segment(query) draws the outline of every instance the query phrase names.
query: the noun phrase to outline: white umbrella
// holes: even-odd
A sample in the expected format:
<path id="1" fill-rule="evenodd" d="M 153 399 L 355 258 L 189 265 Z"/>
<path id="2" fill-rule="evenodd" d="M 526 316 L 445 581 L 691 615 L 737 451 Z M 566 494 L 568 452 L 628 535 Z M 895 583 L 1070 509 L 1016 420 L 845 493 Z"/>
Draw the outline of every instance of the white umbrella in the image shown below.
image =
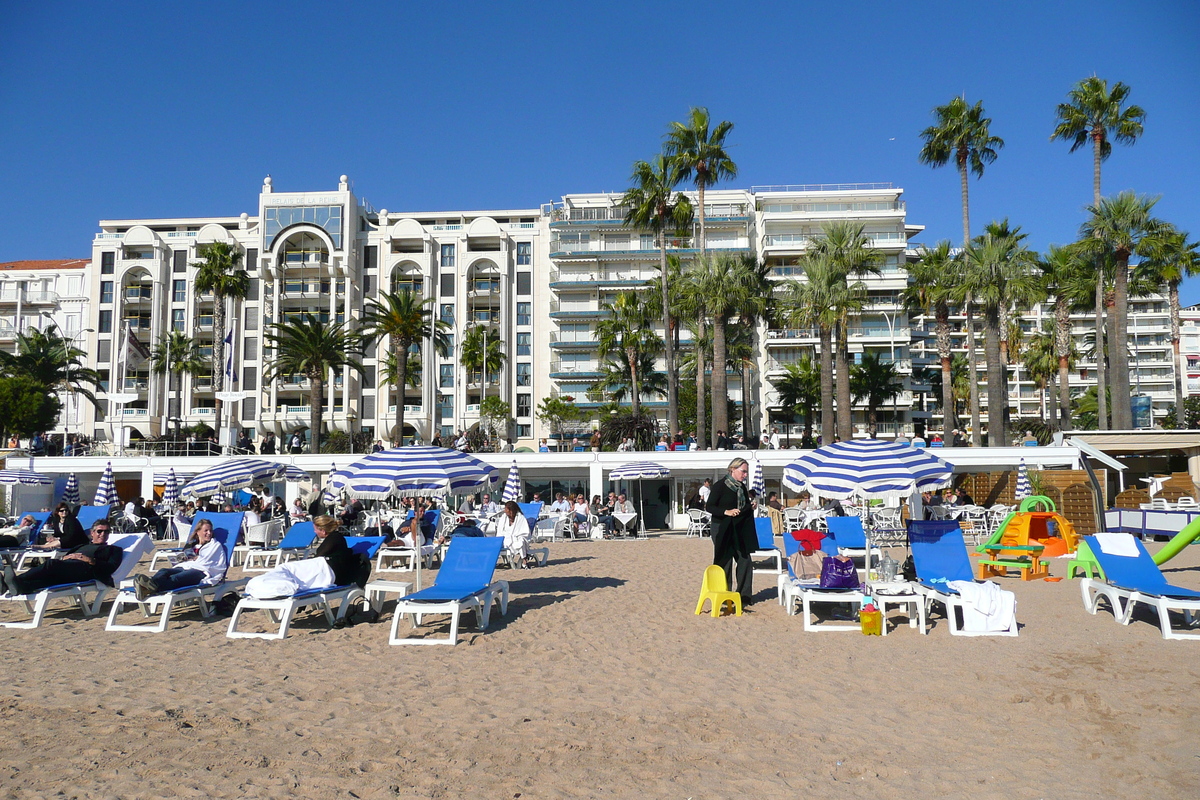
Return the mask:
<path id="1" fill-rule="evenodd" d="M 179 491 L 176 476 L 172 468 L 168 472 L 164 487 L 163 498 L 162 503 L 170 512 L 177 503 L 179 498 Z"/>
<path id="2" fill-rule="evenodd" d="M 0 469 L 0 484 L 7 485 L 49 485 L 54 483 L 54 479 L 31 470 L 12 468 Z"/>
<path id="3" fill-rule="evenodd" d="M 274 480 L 285 471 L 285 465 L 276 462 L 251 458 L 237 458 L 220 463 L 201 472 L 180 490 L 181 495 L 188 498 L 211 496 L 249 487 L 255 484 Z"/>
<path id="4" fill-rule="evenodd" d="M 671 474 L 669 469 L 657 463 L 645 461 L 646 462 L 631 462 L 616 468 L 609 474 L 610 480 L 639 480 L 639 511 L 638 520 L 640 533 L 645 536 L 644 507 L 644 496 L 641 481 L 646 478 L 656 479 L 666 477 Z"/>

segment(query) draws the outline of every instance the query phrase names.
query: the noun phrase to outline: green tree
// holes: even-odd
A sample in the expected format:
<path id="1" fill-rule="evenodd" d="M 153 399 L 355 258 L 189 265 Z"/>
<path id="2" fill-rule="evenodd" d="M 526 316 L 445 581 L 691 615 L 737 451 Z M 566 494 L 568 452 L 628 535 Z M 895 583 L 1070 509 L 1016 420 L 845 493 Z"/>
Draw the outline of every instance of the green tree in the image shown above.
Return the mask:
<path id="1" fill-rule="evenodd" d="M 818 257 L 809 251 L 799 260 L 806 280 L 788 280 L 781 289 L 780 316 L 788 327 L 803 328 L 816 327 L 819 341 L 820 404 L 821 412 L 821 439 L 823 444 L 832 443 L 835 432 L 833 334 L 838 322 L 836 298 L 844 287 L 848 290 L 861 290 L 863 285 L 848 286 L 827 257 Z"/>
<path id="2" fill-rule="evenodd" d="M 214 301 L 213 379 L 216 393 L 224 391 L 225 355 L 226 299 L 241 300 L 246 298 L 250 285 L 250 274 L 241 268 L 243 253 L 238 245 L 225 242 L 212 242 L 199 246 L 197 253 L 203 260 L 190 265 L 197 270 L 193 285 L 197 294 L 212 293 Z M 215 402 L 214 420 L 219 432 L 224 401 L 218 397 Z"/>
<path id="3" fill-rule="evenodd" d="M 182 389 L 182 376 L 187 375 L 198 375 L 204 370 L 205 361 L 196 342 L 182 331 L 174 331 L 161 335 L 151 350 L 150 361 L 152 371 L 159 375 L 169 375 L 174 386 L 178 409 L 175 419 L 176 437 L 181 437 L 182 413 L 181 393 Z"/>
<path id="4" fill-rule="evenodd" d="M 408 373 L 412 347 L 430 340 L 444 356 L 450 351 L 449 325 L 441 319 L 434 319 L 432 307 L 434 298 L 422 298 L 417 292 L 401 289 L 395 292 L 382 294 L 379 298 L 369 300 L 364 319 L 365 329 L 368 337 L 389 339 L 390 353 L 395 365 L 394 385 L 396 394 L 395 436 L 403 443 L 404 434 L 404 388 L 408 383 Z"/>
<path id="5" fill-rule="evenodd" d="M 813 362 L 812 357 L 805 355 L 797 362 L 784 365 L 785 375 L 771 381 L 776 390 L 779 403 L 785 411 L 789 423 L 787 441 L 790 447 L 790 424 L 794 419 L 797 407 L 803 411 L 805 427 L 804 442 L 811 442 L 812 438 L 814 410 L 820 403 L 821 376 L 819 366 Z"/>
<path id="6" fill-rule="evenodd" d="M 875 437 L 877 429 L 877 414 L 879 407 L 900 393 L 903 387 L 893 363 L 882 361 L 880 354 L 875 352 L 865 352 L 862 356 L 861 362 L 852 366 L 850 372 L 851 391 L 856 402 L 866 401 L 868 408 L 868 433 L 871 438 Z"/>
<path id="7" fill-rule="evenodd" d="M 936 124 L 927 128 L 921 133 L 924 143 L 919 155 L 919 161 L 934 168 L 945 166 L 953 158 L 960 177 L 963 241 L 964 248 L 970 243 L 968 171 L 974 173 L 977 179 L 982 177 L 985 165 L 993 163 L 997 157 L 997 151 L 1005 146 L 1003 140 L 990 134 L 991 118 L 985 117 L 981 101 L 970 107 L 964 97 L 955 97 L 948 104 L 933 108 Z"/>
<path id="8" fill-rule="evenodd" d="M 99 382 L 99 376 L 96 371 L 83 366 L 84 351 L 74 347 L 70 339 L 62 336 L 55 325 L 50 324 L 44 330 L 32 329 L 19 333 L 16 337 L 15 353 L 0 351 L 0 370 L 11 376 L 21 375 L 31 378 L 51 391 L 75 392 L 82 395 L 95 405 L 99 406 L 92 390 Z"/>
<path id="9" fill-rule="evenodd" d="M 608 316 L 599 322 L 596 329 L 599 357 L 604 358 L 619 352 L 623 354 L 626 364 L 631 365 L 630 386 L 632 410 L 635 416 L 640 416 L 641 389 L 642 377 L 638 369 L 642 362 L 638 354 L 647 351 L 657 351 L 662 341 L 650 326 L 650 314 L 635 291 L 624 291 L 617 294 L 611 302 L 602 304 L 602 309 Z"/>
<path id="10" fill-rule="evenodd" d="M 1072 332 L 1071 312 L 1088 309 L 1093 299 L 1094 263 L 1077 244 L 1060 247 L 1052 245 L 1039 261 L 1044 288 L 1054 299 L 1054 332 L 1058 374 L 1059 410 L 1058 427 L 1063 430 L 1071 430 L 1071 417 L 1070 373 L 1077 353 Z"/>
<path id="11" fill-rule="evenodd" d="M 461 361 L 464 368 L 470 373 L 477 373 L 484 377 L 498 373 L 507 359 L 499 332 L 490 326 L 477 324 L 467 327 L 464 331 L 461 350 Z"/>
<path id="12" fill-rule="evenodd" d="M 482 399 L 480 406 L 480 416 L 488 432 L 489 438 L 492 442 L 497 442 L 507 434 L 513 421 L 511 414 L 511 405 L 497 396 L 489 396 Z"/>
<path id="13" fill-rule="evenodd" d="M 53 428 L 61 410 L 61 403 L 46 384 L 27 374 L 12 374 L 0 378 L 0 436 L 5 437 L 14 435 L 20 438 L 30 438 Z"/>
<path id="14" fill-rule="evenodd" d="M 679 307 L 682 318 L 686 320 L 693 333 L 693 340 L 691 356 L 694 382 L 690 394 L 694 401 L 695 434 L 699 450 L 707 449 L 707 433 L 711 419 L 711 402 L 707 388 L 706 356 L 710 348 L 707 319 L 709 311 L 707 289 L 704 283 L 704 269 L 694 269 L 682 274 L 677 284 L 679 288 Z M 690 360 L 685 356 L 684 361 Z"/>
<path id="15" fill-rule="evenodd" d="M 536 412 L 538 419 L 550 426 L 552 433 L 556 434 L 561 438 L 563 425 L 568 422 L 584 420 L 585 415 L 575 404 L 573 396 L 547 397 L 542 399 Z"/>
<path id="16" fill-rule="evenodd" d="M 1147 277 L 1154 282 L 1167 287 L 1169 305 L 1175 381 L 1175 426 L 1181 428 L 1186 426 L 1183 378 L 1184 371 L 1180 356 L 1180 285 L 1185 277 L 1200 275 L 1200 243 L 1187 241 L 1188 233 L 1165 225 L 1163 231 L 1146 243 L 1143 259 L 1137 269 L 1147 271 Z"/>
<path id="17" fill-rule="evenodd" d="M 632 396 L 632 376 L 635 372 L 630 369 L 628 360 L 629 356 L 625 350 L 618 350 L 610 355 L 602 366 L 603 376 L 589 388 L 589 399 L 606 398 L 617 404 L 623 403 Z M 654 370 L 656 350 L 639 350 L 633 355 L 636 359 L 636 373 L 639 377 L 639 393 L 642 398 L 649 396 L 663 397 L 667 392 L 667 376 Z"/>
<path id="18" fill-rule="evenodd" d="M 1030 337 L 1029 343 L 1022 355 L 1022 364 L 1042 395 L 1043 421 L 1052 428 L 1056 427 L 1055 423 L 1052 397 L 1055 379 L 1058 372 L 1058 359 L 1056 349 L 1056 337 L 1053 331 L 1039 331 Z"/>
<path id="19" fill-rule="evenodd" d="M 954 295 L 956 275 L 958 271 L 949 240 L 941 240 L 934 247 L 923 250 L 917 262 L 909 266 L 909 281 L 902 295 L 902 300 L 909 313 L 924 314 L 932 313 L 935 323 L 934 333 L 941 366 L 942 388 L 941 403 L 944 415 L 943 427 L 948 431 L 958 427 L 957 409 L 952 396 L 952 346 L 950 321 L 950 304 Z"/>
<path id="20" fill-rule="evenodd" d="M 1162 428 L 1167 429 L 1185 429 L 1194 430 L 1200 428 L 1200 395 L 1196 396 L 1190 396 L 1185 399 L 1181 407 L 1174 404 L 1168 407 L 1166 416 L 1161 420 Z"/>
<path id="21" fill-rule="evenodd" d="M 1131 90 L 1127 85 L 1117 81 L 1110 89 L 1106 80 L 1093 75 L 1077 83 L 1068 94 L 1068 102 L 1059 104 L 1056 110 L 1056 127 L 1049 138 L 1071 141 L 1070 153 L 1076 151 L 1091 142 L 1093 154 L 1093 207 L 1099 207 L 1101 200 L 1101 163 L 1111 155 L 1113 139 L 1122 144 L 1131 145 L 1142 135 L 1145 112 L 1135 105 L 1124 107 Z M 1106 308 L 1104 293 L 1104 270 L 1097 268 L 1095 290 L 1096 335 L 1098 339 L 1104 336 L 1104 316 Z M 1098 407 L 1097 418 L 1099 429 L 1107 429 L 1107 393 L 1098 395 Z M 1097 361 L 1098 382 L 1107 386 L 1105 364 Z"/>
<path id="22" fill-rule="evenodd" d="M 678 430 L 678 376 L 676 368 L 671 315 L 670 270 L 667 253 L 667 238 L 669 234 L 681 234 L 691 225 L 694 211 L 688 198 L 674 189 L 683 179 L 680 164 L 659 154 L 652 162 L 640 161 L 635 162 L 631 179 L 634 185 L 626 191 L 620 204 L 627 208 L 624 224 L 652 231 L 655 235 L 659 250 L 659 282 L 664 328 L 664 356 L 667 374 L 668 426 L 672 433 Z"/>
<path id="23" fill-rule="evenodd" d="M 1087 207 L 1090 218 L 1081 226 L 1081 235 L 1108 249 L 1115 258 L 1114 295 L 1115 319 L 1109 329 L 1111 374 L 1108 384 L 1116 404 L 1112 409 L 1112 425 L 1119 430 L 1130 430 L 1133 425 L 1130 397 L 1128 346 L 1129 262 L 1131 255 L 1151 250 L 1155 238 L 1165 231 L 1164 223 L 1152 216 L 1152 210 L 1157 201 L 1127 191 L 1101 200 L 1097 205 Z"/>
<path id="24" fill-rule="evenodd" d="M 943 384 L 944 374 L 939 370 L 932 373 L 929 378 L 932 392 L 939 403 L 950 402 L 954 408 L 953 416 L 957 416 L 960 408 L 964 407 L 969 401 L 970 394 L 969 373 L 966 354 L 954 354 L 951 361 L 950 383 L 951 389 L 947 399 Z M 943 417 L 947 415 L 943 407 Z M 914 380 L 917 377 L 914 369 Z"/>
<path id="25" fill-rule="evenodd" d="M 349 330 L 341 323 L 323 322 L 311 313 L 306 313 L 301 320 L 276 322 L 264 335 L 273 352 L 270 361 L 264 370 L 264 379 L 273 380 L 286 375 L 302 375 L 309 381 L 310 425 L 310 452 L 321 452 L 324 392 L 327 379 L 331 372 L 349 367 L 361 373 L 363 367 L 358 359 L 363 348 L 360 334 Z"/>
<path id="26" fill-rule="evenodd" d="M 1097 386 L 1090 386 L 1082 393 L 1074 396 L 1072 400 L 1072 417 L 1074 430 L 1098 430 L 1098 412 L 1099 408 Z M 1104 392 L 1108 393 L 1107 387 Z"/>
<path id="27" fill-rule="evenodd" d="M 707 188 L 725 179 L 734 179 L 737 175 L 737 166 L 726 151 L 726 139 L 733 128 L 733 123 L 724 120 L 712 128 L 708 109 L 701 107 L 692 107 L 686 122 L 670 122 L 663 152 L 677 168 L 680 180 L 693 180 L 697 188 L 698 198 L 699 248 L 702 256 L 706 251 L 705 211 L 705 193 Z"/>

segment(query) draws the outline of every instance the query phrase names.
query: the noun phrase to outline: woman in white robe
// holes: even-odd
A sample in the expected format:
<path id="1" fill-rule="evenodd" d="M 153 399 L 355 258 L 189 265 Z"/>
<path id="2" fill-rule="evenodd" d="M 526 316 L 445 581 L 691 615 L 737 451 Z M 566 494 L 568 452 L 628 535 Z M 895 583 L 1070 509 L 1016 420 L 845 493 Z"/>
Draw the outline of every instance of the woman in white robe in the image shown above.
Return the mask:
<path id="1" fill-rule="evenodd" d="M 355 568 L 355 560 L 343 535 L 337 531 L 340 524 L 334 517 L 323 515 L 312 520 L 319 543 L 314 557 L 286 563 L 268 572 L 250 579 L 246 586 L 246 594 L 257 599 L 267 599 L 291 596 L 303 591 L 347 583 Z"/>
<path id="2" fill-rule="evenodd" d="M 522 566 L 526 565 L 530 557 L 528 553 L 528 546 L 531 536 L 528 522 L 516 501 L 506 501 L 497 519 L 497 536 L 503 538 L 505 548 L 514 555 L 518 557 Z"/>

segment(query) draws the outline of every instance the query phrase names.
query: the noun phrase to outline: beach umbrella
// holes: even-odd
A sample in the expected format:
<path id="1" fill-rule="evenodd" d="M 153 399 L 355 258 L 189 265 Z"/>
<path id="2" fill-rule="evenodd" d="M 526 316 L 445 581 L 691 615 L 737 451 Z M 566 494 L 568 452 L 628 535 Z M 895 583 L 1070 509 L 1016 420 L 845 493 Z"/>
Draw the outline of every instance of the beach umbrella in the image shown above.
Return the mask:
<path id="1" fill-rule="evenodd" d="M 351 498 L 383 500 L 392 497 L 443 497 L 453 494 L 469 494 L 486 489 L 496 483 L 499 473 L 496 468 L 467 453 L 445 448 L 426 446 L 409 446 L 390 449 L 368 455 L 337 471 L 329 483 L 335 491 L 345 491 Z"/>
<path id="2" fill-rule="evenodd" d="M 62 497 L 62 501 L 74 506 L 80 504 L 80 497 L 78 481 L 77 477 L 75 473 L 71 473 L 68 478 Z"/>
<path id="3" fill-rule="evenodd" d="M 93 502 L 93 506 L 109 506 L 117 502 L 118 498 L 115 487 L 115 480 L 113 474 L 111 462 L 108 462 L 100 480 Z"/>
<path id="4" fill-rule="evenodd" d="M 226 502 L 227 498 L 224 492 L 219 490 L 208 497 L 211 503 L 219 507 Z"/>
<path id="5" fill-rule="evenodd" d="M 521 482 L 519 471 L 515 459 L 510 469 L 505 485 L 502 497 L 502 502 L 515 501 L 519 502 L 520 498 Z"/>
<path id="6" fill-rule="evenodd" d="M 311 480 L 310 474 L 306 471 L 294 465 L 286 465 L 281 478 L 289 482 L 298 482 L 307 480 Z"/>
<path id="7" fill-rule="evenodd" d="M 1018 467 L 1015 494 L 1015 498 L 1019 501 L 1032 495 L 1031 485 L 1028 476 L 1025 460 L 1022 458 Z"/>
<path id="8" fill-rule="evenodd" d="M 805 454 L 784 469 L 783 484 L 796 493 L 807 491 L 817 498 L 846 499 L 856 495 L 871 499 L 900 499 L 921 491 L 940 489 L 952 485 L 952 466 L 925 449 L 915 448 L 908 444 L 872 439 L 859 439 L 826 445 Z"/>
<path id="9" fill-rule="evenodd" d="M 54 479 L 31 470 L 15 468 L 0 469 L 0 484 L 7 485 L 49 485 L 54 483 Z"/>
<path id="10" fill-rule="evenodd" d="M 272 461 L 250 458 L 237 458 L 220 463 L 201 472 L 180 489 L 181 496 L 189 498 L 204 497 L 248 487 L 254 484 L 275 480 L 284 470 L 284 465 Z"/>
<path id="11" fill-rule="evenodd" d="M 336 477 L 339 476 L 341 471 L 335 465 L 331 465 L 331 469 L 327 479 L 325 487 L 322 494 L 322 503 L 328 507 L 332 507 L 336 504 L 340 491 L 334 488 L 333 484 Z"/>
<path id="12" fill-rule="evenodd" d="M 635 480 L 639 481 L 639 512 L 638 519 L 640 532 L 645 535 L 644 512 L 644 494 L 641 481 L 646 478 L 655 479 L 667 477 L 671 474 L 669 468 L 653 462 L 644 461 L 642 462 L 631 462 L 618 467 L 610 472 L 610 480 L 623 480 L 628 481 Z"/>
<path id="13" fill-rule="evenodd" d="M 760 502 L 765 504 L 765 482 L 762 463 L 756 459 L 753 463 L 753 468 L 752 477 L 750 483 L 750 489 L 756 492 L 757 496 L 760 500 Z"/>
<path id="14" fill-rule="evenodd" d="M 177 479 L 173 469 L 170 469 L 165 480 L 162 502 L 169 510 L 177 504 L 179 497 L 179 491 Z"/>

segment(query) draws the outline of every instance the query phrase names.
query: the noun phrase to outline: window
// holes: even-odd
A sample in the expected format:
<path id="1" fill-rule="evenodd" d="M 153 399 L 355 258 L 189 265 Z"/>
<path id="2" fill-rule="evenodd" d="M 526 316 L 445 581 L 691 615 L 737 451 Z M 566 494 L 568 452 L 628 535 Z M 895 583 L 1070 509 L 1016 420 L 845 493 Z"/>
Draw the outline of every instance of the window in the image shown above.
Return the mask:
<path id="1" fill-rule="evenodd" d="M 439 366 L 439 386 L 442 388 L 453 388 L 454 384 L 454 377 L 455 365 L 451 364 L 443 364 Z"/>
<path id="2" fill-rule="evenodd" d="M 172 330 L 177 331 L 185 331 L 185 309 L 174 309 L 172 312 Z"/>
<path id="3" fill-rule="evenodd" d="M 111 361 L 111 340 L 107 339 L 98 340 L 97 357 L 98 363 L 105 363 Z"/>
<path id="4" fill-rule="evenodd" d="M 98 325 L 98 333 L 112 333 L 112 328 L 113 314 L 112 310 L 102 310 L 99 312 Z"/>
<path id="5" fill-rule="evenodd" d="M 103 392 L 109 392 L 110 370 L 98 370 L 98 388 Z"/>
<path id="6" fill-rule="evenodd" d="M 655 249 L 655 237 L 651 234 L 640 234 L 639 249 L 642 250 L 651 250 Z"/>
<path id="7" fill-rule="evenodd" d="M 258 359 L 258 339 L 253 337 L 243 339 L 243 359 L 251 361 Z"/>
<path id="8" fill-rule="evenodd" d="M 109 304 L 113 303 L 114 281 L 102 281 L 100 285 L 100 302 L 103 304 Z"/>
<path id="9" fill-rule="evenodd" d="M 186 301 L 186 280 L 173 280 L 172 301 L 178 303 L 182 303 Z"/>
<path id="10" fill-rule="evenodd" d="M 448 324 L 453 324 L 454 320 L 454 308 L 453 304 L 442 304 L 440 307 L 440 320 Z"/>
<path id="11" fill-rule="evenodd" d="M 175 250 L 172 255 L 172 273 L 182 273 L 186 272 L 187 266 L 187 251 L 181 250 Z"/>
<path id="12" fill-rule="evenodd" d="M 114 274 L 115 268 L 115 252 L 103 252 L 101 255 L 101 274 Z"/>
<path id="13" fill-rule="evenodd" d="M 252 367 L 244 367 L 243 372 L 243 379 L 241 387 L 242 390 L 251 391 L 257 390 L 257 368 Z"/>
<path id="14" fill-rule="evenodd" d="M 256 419 L 256 398 L 251 397 L 242 399 L 242 419 L 252 420 Z"/>
<path id="15" fill-rule="evenodd" d="M 455 276 L 451 273 L 446 273 L 441 275 L 440 284 L 440 295 L 443 297 L 453 297 L 455 292 Z"/>
<path id="16" fill-rule="evenodd" d="M 440 266 L 444 268 L 451 268 L 455 267 L 455 244 L 442 244 L 440 251 Z"/>
<path id="17" fill-rule="evenodd" d="M 259 323 L 259 309 L 256 307 L 247 307 L 245 310 L 245 330 L 250 331 L 258 329 Z"/>
<path id="18" fill-rule="evenodd" d="M 368 297 L 373 291 L 373 276 L 368 275 L 364 275 L 362 281 L 362 290 L 364 299 Z"/>
<path id="19" fill-rule="evenodd" d="M 368 246 L 364 248 L 364 257 L 363 264 L 364 270 L 369 271 L 376 269 L 378 261 L 378 246 Z"/>
<path id="20" fill-rule="evenodd" d="M 454 414 L 454 402 L 453 395 L 440 395 L 438 401 L 438 407 L 441 418 L 445 419 L 452 418 Z"/>
<path id="21" fill-rule="evenodd" d="M 516 399 L 516 417 L 531 417 L 531 394 L 517 394 Z"/>
<path id="22" fill-rule="evenodd" d="M 531 334 L 527 332 L 516 334 L 516 346 L 517 350 L 516 354 L 519 356 L 527 356 L 531 355 Z"/>
<path id="23" fill-rule="evenodd" d="M 516 293 L 519 296 L 527 296 L 531 295 L 531 272 L 517 272 Z"/>
<path id="24" fill-rule="evenodd" d="M 376 389 L 376 367 L 369 365 L 364 365 L 362 375 L 362 388 L 366 390 Z"/>
<path id="25" fill-rule="evenodd" d="M 516 305 L 516 324 L 520 326 L 527 326 L 531 325 L 531 302 L 518 302 Z"/>
<path id="26" fill-rule="evenodd" d="M 518 266 L 530 266 L 532 262 L 532 246 L 530 242 L 518 242 L 516 252 L 516 262 Z"/>
<path id="27" fill-rule="evenodd" d="M 532 426 L 528 424 L 519 424 L 516 426 L 517 438 L 529 438 L 532 434 Z"/>
<path id="28" fill-rule="evenodd" d="M 516 367 L 516 386 L 531 386 L 531 364 L 527 363 L 518 363 Z"/>
<path id="29" fill-rule="evenodd" d="M 247 294 L 245 299 L 251 301 L 259 301 L 259 278 L 251 278 L 247 284 Z"/>

